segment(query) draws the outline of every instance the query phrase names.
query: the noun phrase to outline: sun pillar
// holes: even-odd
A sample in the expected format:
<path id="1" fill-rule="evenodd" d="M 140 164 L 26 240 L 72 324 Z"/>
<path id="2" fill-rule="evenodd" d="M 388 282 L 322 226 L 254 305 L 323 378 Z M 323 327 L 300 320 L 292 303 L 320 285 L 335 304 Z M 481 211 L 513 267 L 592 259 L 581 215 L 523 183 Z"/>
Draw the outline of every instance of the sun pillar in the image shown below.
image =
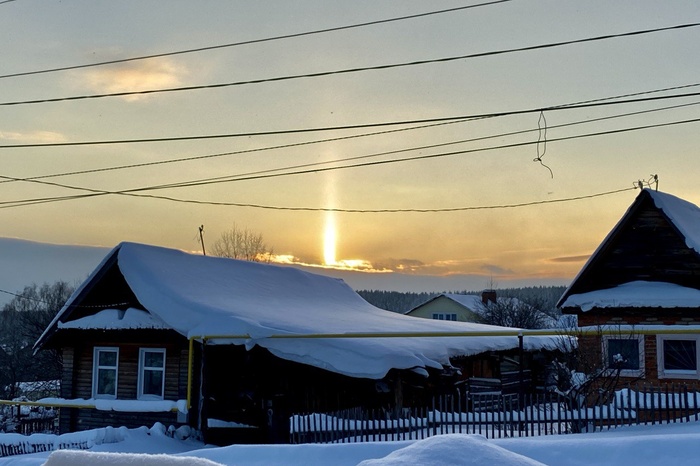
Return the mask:
<path id="1" fill-rule="evenodd" d="M 323 247 L 324 251 L 324 265 L 333 265 L 337 263 L 336 254 L 336 246 L 337 238 L 335 218 L 334 212 L 326 212 L 324 235 L 324 243 Z"/>

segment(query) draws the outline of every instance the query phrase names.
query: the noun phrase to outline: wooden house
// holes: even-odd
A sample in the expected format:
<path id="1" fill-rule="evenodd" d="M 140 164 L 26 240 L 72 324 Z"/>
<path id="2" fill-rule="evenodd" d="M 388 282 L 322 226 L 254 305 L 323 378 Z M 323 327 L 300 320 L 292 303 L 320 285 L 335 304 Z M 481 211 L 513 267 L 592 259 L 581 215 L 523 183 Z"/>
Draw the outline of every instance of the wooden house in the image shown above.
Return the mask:
<path id="1" fill-rule="evenodd" d="M 203 432 L 207 441 L 219 443 L 238 441 L 288 441 L 291 412 L 338 409 L 351 406 L 376 407 L 409 401 L 431 387 L 439 389 L 449 375 L 456 372 L 451 359 L 519 349 L 517 331 L 467 323 L 418 320 L 371 306 L 341 280 L 289 267 L 189 254 L 170 249 L 134 243 L 122 243 L 112 250 L 70 298 L 39 339 L 34 348 L 58 348 L 64 357 L 60 399 L 54 401 L 61 406 L 60 431 L 65 432 L 108 426 L 136 427 L 160 422 L 166 425 L 188 425 Z M 526 351 L 557 346 L 551 338 L 533 336 L 521 342 Z M 226 440 L 218 436 L 226 431 Z"/>
<path id="2" fill-rule="evenodd" d="M 700 222 L 700 209 L 694 204 L 665 193 L 644 189 L 592 255 L 557 303 L 563 312 L 577 315 L 579 327 L 587 331 L 580 341 L 581 354 L 594 357 L 603 369 L 618 369 L 624 378 L 650 381 L 700 380 Z"/>

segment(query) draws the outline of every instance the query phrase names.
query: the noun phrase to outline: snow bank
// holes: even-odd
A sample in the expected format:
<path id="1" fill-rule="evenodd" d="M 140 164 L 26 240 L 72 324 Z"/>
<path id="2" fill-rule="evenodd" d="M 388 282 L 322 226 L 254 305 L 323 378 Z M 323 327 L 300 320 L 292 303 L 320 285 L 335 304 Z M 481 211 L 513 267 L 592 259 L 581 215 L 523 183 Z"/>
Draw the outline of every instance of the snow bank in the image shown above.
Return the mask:
<path id="1" fill-rule="evenodd" d="M 61 450 L 51 453 L 44 466 L 161 466 L 224 466 L 220 463 L 217 463 L 207 459 L 188 456 L 177 456 L 162 454 L 155 454 L 111 453 L 68 450 Z"/>
<path id="2" fill-rule="evenodd" d="M 487 465 L 510 466 L 544 466 L 542 463 L 497 446 L 478 435 L 468 435 L 453 434 L 431 437 L 424 440 L 418 441 L 411 445 L 393 452 L 381 459 L 371 459 L 360 462 L 357 466 L 407 466 L 411 465 L 432 466 L 478 466 Z"/>

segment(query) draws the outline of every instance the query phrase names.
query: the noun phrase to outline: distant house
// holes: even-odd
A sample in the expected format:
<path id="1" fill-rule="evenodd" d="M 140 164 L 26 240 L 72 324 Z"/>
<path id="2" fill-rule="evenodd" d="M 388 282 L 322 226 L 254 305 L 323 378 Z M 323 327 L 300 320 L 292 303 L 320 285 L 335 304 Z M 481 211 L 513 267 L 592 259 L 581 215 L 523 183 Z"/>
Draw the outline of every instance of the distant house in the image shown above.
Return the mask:
<path id="1" fill-rule="evenodd" d="M 496 298 L 496 290 L 485 290 L 480 296 L 476 295 L 472 295 L 448 293 L 444 293 L 432 298 L 408 311 L 404 315 L 429 319 L 465 322 L 481 322 L 480 314 L 484 307 L 490 302 L 495 302 Z"/>
<path id="2" fill-rule="evenodd" d="M 695 205 L 670 194 L 644 189 L 580 271 L 557 304 L 563 312 L 578 315 L 578 326 L 590 333 L 580 341 L 581 351 L 598 359 L 602 367 L 619 369 L 622 376 L 654 381 L 699 380 L 700 373 L 700 209 Z"/>
<path id="3" fill-rule="evenodd" d="M 204 431 L 205 440 L 213 442 L 224 429 L 237 441 L 288 441 L 290 413 L 358 406 L 372 407 L 399 400 L 406 402 L 444 384 L 447 376 L 457 373 L 451 361 L 497 352 L 518 351 L 517 330 L 467 323 L 421 320 L 378 309 L 365 301 L 342 281 L 289 267 L 189 254 L 174 250 L 135 243 L 122 243 L 112 250 L 85 282 L 78 288 L 35 344 L 35 349 L 57 347 L 64 357 L 60 399 L 54 401 L 61 405 L 60 431 L 64 432 L 105 426 L 188 425 Z M 550 337 L 526 337 L 522 343 L 525 351 L 552 348 L 558 343 Z"/>

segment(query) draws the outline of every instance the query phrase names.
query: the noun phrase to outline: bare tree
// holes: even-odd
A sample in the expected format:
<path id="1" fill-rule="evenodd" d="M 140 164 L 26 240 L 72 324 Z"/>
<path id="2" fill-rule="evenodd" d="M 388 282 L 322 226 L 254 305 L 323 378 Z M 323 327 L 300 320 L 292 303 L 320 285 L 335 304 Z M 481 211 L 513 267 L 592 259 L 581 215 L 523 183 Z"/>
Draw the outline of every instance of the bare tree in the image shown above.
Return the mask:
<path id="1" fill-rule="evenodd" d="M 548 314 L 543 311 L 543 305 L 538 302 L 526 302 L 517 298 L 507 297 L 498 297 L 495 302 L 493 300 L 481 305 L 479 312 L 483 323 L 500 326 L 528 329 L 546 328 L 552 326 L 553 320 Z"/>
<path id="2" fill-rule="evenodd" d="M 604 405 L 610 403 L 618 390 L 644 378 L 644 370 L 640 362 L 641 354 L 644 350 L 643 336 L 636 334 L 631 330 L 624 330 L 620 328 L 616 330 L 599 328 L 595 333 L 587 333 L 573 327 L 564 330 L 559 340 L 559 352 L 561 356 L 552 362 L 551 371 L 551 378 L 548 382 L 549 388 L 563 396 L 571 407 L 578 408 L 584 405 Z M 572 423 L 572 429 L 577 432 L 584 427 L 580 424 Z"/>
<path id="3" fill-rule="evenodd" d="M 267 246 L 261 233 L 254 232 L 245 228 L 241 229 L 235 223 L 230 230 L 225 231 L 213 245 L 211 249 L 212 255 L 222 257 L 258 262 L 269 262 L 273 253 L 272 249 Z"/>
<path id="4" fill-rule="evenodd" d="M 57 351 L 48 349 L 33 355 L 33 345 L 55 316 L 72 293 L 72 287 L 65 282 L 60 281 L 53 284 L 44 284 L 40 287 L 35 284 L 26 287 L 4 306 L 0 315 L 0 323 L 4 331 L 0 336 L 0 383 L 5 397 L 12 398 L 19 395 L 20 382 L 33 382 L 35 389 L 41 382 L 45 382 L 50 386 L 55 386 L 54 381 L 60 378 L 62 363 L 60 355 Z"/>

